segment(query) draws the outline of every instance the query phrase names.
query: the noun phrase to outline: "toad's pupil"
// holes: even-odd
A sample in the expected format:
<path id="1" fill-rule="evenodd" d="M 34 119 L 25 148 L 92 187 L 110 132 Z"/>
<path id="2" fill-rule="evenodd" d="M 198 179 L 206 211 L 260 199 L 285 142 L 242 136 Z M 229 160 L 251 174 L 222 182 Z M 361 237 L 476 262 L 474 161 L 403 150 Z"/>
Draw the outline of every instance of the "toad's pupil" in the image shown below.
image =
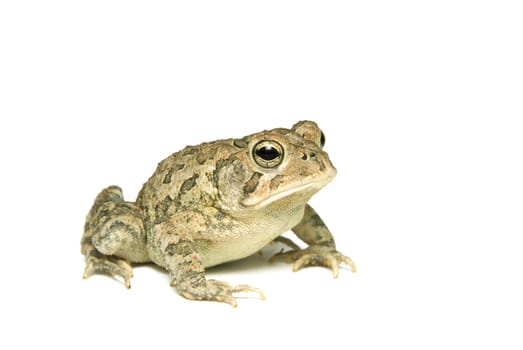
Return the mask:
<path id="1" fill-rule="evenodd" d="M 267 161 L 273 160 L 277 158 L 280 154 L 277 149 L 276 149 L 269 145 L 266 145 L 256 150 L 256 154 L 263 159 Z"/>
<path id="2" fill-rule="evenodd" d="M 321 132 L 320 140 L 320 144 L 322 148 L 325 144 L 326 140 L 325 136 L 323 132 Z"/>

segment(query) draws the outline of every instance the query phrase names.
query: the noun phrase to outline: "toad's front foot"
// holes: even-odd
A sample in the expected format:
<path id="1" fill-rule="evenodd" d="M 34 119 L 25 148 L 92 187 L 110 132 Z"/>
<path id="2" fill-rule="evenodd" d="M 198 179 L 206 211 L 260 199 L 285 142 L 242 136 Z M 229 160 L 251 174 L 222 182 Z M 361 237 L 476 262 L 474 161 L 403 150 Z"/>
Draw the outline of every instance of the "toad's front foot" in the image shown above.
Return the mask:
<path id="1" fill-rule="evenodd" d="M 85 271 L 83 277 L 85 279 L 96 273 L 100 273 L 107 274 L 113 277 L 117 276 L 123 278 L 126 288 L 130 288 L 130 279 L 133 277 L 132 268 L 129 262 L 121 258 L 111 256 L 107 256 L 98 254 L 100 256 L 92 255 L 88 256 L 86 263 Z"/>
<path id="2" fill-rule="evenodd" d="M 190 286 L 187 284 L 176 285 L 175 283 L 171 283 L 172 285 L 177 287 L 179 294 L 188 299 L 193 300 L 200 300 L 215 301 L 227 303 L 235 307 L 237 306 L 236 300 L 233 295 L 234 293 L 245 292 L 252 292 L 258 294 L 261 300 L 265 300 L 265 296 L 261 290 L 247 285 L 230 286 L 228 283 L 215 280 L 207 280 L 203 286 Z"/>
<path id="3" fill-rule="evenodd" d="M 335 279 L 338 277 L 340 263 L 344 263 L 351 268 L 352 272 L 356 272 L 356 267 L 352 260 L 348 257 L 337 251 L 335 248 L 331 247 L 316 245 L 312 245 L 305 249 L 301 250 L 292 250 L 287 252 L 283 252 L 275 255 L 270 259 L 271 262 L 278 261 L 284 261 L 290 263 L 294 262 L 293 271 L 297 271 L 305 266 L 323 266 L 331 268 Z"/>

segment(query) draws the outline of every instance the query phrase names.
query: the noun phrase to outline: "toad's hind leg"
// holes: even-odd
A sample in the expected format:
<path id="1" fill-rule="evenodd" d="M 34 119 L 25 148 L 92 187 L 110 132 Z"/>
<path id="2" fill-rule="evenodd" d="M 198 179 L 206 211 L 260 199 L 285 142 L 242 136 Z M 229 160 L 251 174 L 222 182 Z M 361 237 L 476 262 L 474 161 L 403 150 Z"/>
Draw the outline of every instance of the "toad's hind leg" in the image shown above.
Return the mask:
<path id="1" fill-rule="evenodd" d="M 114 185 L 105 189 L 97 196 L 93 205 L 87 216 L 81 243 L 81 250 L 86 258 L 86 266 L 84 274 L 84 280 L 97 272 L 121 277 L 125 282 L 126 287 L 130 288 L 130 278 L 133 276 L 131 262 L 145 262 L 149 261 L 146 249 L 146 236 L 140 208 L 133 203 L 123 201 L 122 190 Z"/>

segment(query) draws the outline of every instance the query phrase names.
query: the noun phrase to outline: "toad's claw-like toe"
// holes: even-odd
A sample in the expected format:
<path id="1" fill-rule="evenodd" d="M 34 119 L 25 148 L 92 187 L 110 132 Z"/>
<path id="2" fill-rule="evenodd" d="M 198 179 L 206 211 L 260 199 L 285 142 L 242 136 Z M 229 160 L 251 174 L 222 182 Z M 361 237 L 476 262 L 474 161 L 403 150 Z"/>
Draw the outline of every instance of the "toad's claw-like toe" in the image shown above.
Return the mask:
<path id="1" fill-rule="evenodd" d="M 250 285 L 239 285 L 231 288 L 232 289 L 232 293 L 247 292 L 257 293 L 261 301 L 266 299 L 264 294 L 261 289 L 249 286 Z"/>
<path id="2" fill-rule="evenodd" d="M 290 263 L 294 262 L 293 271 L 297 271 L 303 267 L 308 266 L 323 266 L 328 267 L 332 270 L 334 278 L 337 278 L 339 273 L 339 266 L 342 262 L 351 268 L 352 272 L 356 272 L 356 267 L 352 260 L 348 257 L 335 250 L 334 248 L 319 246 L 311 246 L 303 250 L 294 250 L 277 254 L 270 259 L 271 262 L 276 261 L 284 261 Z"/>

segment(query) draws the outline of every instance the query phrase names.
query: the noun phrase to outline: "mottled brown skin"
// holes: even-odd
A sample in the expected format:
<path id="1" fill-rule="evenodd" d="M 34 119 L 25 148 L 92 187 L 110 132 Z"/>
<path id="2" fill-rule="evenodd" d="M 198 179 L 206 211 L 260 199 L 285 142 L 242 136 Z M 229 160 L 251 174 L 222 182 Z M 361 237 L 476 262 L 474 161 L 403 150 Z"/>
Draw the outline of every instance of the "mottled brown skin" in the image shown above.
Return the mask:
<path id="1" fill-rule="evenodd" d="M 81 247 L 86 259 L 85 279 L 95 273 L 105 273 L 123 278 L 128 288 L 132 274 L 131 263 L 152 262 L 167 269 L 172 284 L 181 295 L 189 299 L 222 301 L 236 306 L 234 293 L 252 291 L 264 298 L 260 290 L 246 285 L 232 286 L 224 282 L 206 279 L 205 268 L 245 257 L 255 253 L 274 240 L 284 241 L 293 250 L 278 254 L 271 259 L 293 262 L 295 271 L 303 266 L 317 265 L 330 267 L 337 278 L 340 263 L 348 264 L 355 272 L 355 267 L 350 259 L 337 251 L 332 235 L 317 213 L 307 203 L 312 196 L 334 178 L 336 171 L 323 149 L 324 137 L 316 123 L 302 120 L 289 129 L 275 129 L 254 134 L 238 139 L 227 139 L 185 148 L 162 161 L 154 173 L 144 185 L 135 203 L 124 201 L 121 189 L 115 186 L 104 189 L 97 197 L 87 217 Z M 301 239 L 310 246 L 303 250 L 280 235 L 291 229 Z"/>

